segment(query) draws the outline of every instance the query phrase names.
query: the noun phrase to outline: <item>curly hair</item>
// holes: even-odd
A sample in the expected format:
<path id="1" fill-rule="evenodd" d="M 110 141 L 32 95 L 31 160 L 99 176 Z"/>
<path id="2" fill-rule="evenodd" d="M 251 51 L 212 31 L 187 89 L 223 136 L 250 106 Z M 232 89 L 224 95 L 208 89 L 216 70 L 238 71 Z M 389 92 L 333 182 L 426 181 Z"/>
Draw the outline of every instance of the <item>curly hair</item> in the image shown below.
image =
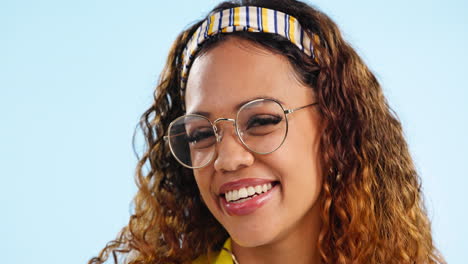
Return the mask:
<path id="1" fill-rule="evenodd" d="M 313 89 L 318 100 L 323 131 L 320 141 L 321 158 L 325 172 L 320 202 L 322 226 L 319 236 L 318 249 L 323 263 L 446 263 L 435 247 L 432 239 L 430 223 L 424 205 L 420 181 L 404 138 L 401 124 L 387 102 L 376 78 L 353 49 L 343 38 L 336 24 L 327 16 L 318 10 L 302 2 L 291 0 L 243 0 L 223 2 L 214 8 L 213 12 L 233 7 L 251 5 L 275 9 L 296 17 L 307 33 L 319 36 L 314 41 L 317 61 L 312 60 L 283 37 L 270 34 L 243 32 L 217 35 L 204 43 L 202 49 L 196 56 L 232 36 L 249 40 L 254 44 L 286 56 L 302 82 Z M 191 170 L 183 167 L 171 156 L 168 146 L 163 137 L 171 121 L 184 113 L 184 91 L 180 85 L 181 54 L 188 40 L 204 20 L 200 20 L 182 32 L 174 42 L 154 93 L 154 102 L 142 116 L 139 125 L 144 135 L 146 148 L 137 165 L 135 177 L 138 191 L 133 201 L 134 209 L 128 224 L 97 256 L 89 260 L 88 264 L 103 263 L 112 255 L 115 263 L 189 263 L 197 257 L 220 249 L 228 234 L 212 215 L 203 203 Z"/>

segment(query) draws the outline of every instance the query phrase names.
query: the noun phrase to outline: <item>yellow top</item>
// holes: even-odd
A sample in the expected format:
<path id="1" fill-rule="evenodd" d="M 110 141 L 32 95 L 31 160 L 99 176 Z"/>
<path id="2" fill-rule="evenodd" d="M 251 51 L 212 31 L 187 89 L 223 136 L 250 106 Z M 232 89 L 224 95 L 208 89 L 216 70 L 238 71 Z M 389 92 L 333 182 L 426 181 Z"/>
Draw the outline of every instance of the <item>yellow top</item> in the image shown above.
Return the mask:
<path id="1" fill-rule="evenodd" d="M 231 256 L 232 255 L 228 252 L 231 251 L 231 238 L 228 238 L 225 242 L 221 251 L 216 253 L 211 257 L 209 258 L 205 255 L 203 255 L 199 257 L 192 262 L 192 264 L 233 264 L 233 261 Z M 210 259 L 212 262 L 207 261 Z M 226 249 L 228 250 L 224 250 L 224 248 Z"/>

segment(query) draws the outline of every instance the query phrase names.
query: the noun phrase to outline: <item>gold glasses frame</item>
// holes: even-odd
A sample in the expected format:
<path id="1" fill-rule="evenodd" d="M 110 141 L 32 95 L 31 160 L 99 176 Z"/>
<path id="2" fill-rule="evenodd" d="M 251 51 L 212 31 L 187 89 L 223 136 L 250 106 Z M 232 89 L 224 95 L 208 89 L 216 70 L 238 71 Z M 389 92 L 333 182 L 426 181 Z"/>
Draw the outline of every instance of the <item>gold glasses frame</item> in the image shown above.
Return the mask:
<path id="1" fill-rule="evenodd" d="M 212 156 L 205 164 L 195 167 L 189 166 L 180 160 L 177 156 L 169 139 L 171 137 L 170 132 L 173 125 L 178 121 L 183 118 L 192 117 L 197 117 L 202 118 L 206 120 L 210 123 L 213 128 L 214 133 L 216 138 L 216 142 L 219 143 L 222 139 L 223 135 L 218 132 L 217 123 L 223 121 L 227 121 L 232 122 L 235 128 L 236 134 L 239 139 L 243 145 L 245 147 L 250 151 L 257 154 L 264 155 L 269 154 L 275 151 L 281 147 L 286 139 L 288 132 L 288 115 L 293 113 L 299 110 L 312 106 L 319 104 L 316 102 L 303 106 L 295 108 L 289 109 L 285 109 L 281 103 L 276 100 L 272 99 L 260 98 L 247 102 L 240 107 L 237 112 L 235 119 L 227 118 L 218 118 L 212 122 L 205 116 L 197 114 L 189 114 L 181 116 L 172 121 L 169 125 L 167 131 L 167 135 L 163 137 L 165 141 L 168 141 L 170 150 L 174 158 L 182 165 L 190 169 L 197 169 L 202 168 L 206 166 L 211 163 L 216 155 L 216 151 L 214 151 Z M 244 140 L 241 135 L 242 131 L 239 131 L 239 126 L 237 125 L 237 121 L 239 118 L 239 113 L 241 113 L 243 109 L 254 103 L 262 102 L 263 101 L 270 101 L 275 103 L 280 106 L 285 116 L 286 129 L 284 137 L 279 145 L 274 150 L 267 152 L 259 152 L 252 149 L 248 146 Z"/>

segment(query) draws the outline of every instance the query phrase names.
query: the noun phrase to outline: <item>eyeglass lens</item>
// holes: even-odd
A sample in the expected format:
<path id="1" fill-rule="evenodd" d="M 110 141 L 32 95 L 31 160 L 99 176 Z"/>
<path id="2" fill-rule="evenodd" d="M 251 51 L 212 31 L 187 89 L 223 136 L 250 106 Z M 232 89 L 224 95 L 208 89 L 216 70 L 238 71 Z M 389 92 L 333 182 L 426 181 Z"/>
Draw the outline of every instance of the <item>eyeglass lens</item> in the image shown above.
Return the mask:
<path id="1" fill-rule="evenodd" d="M 246 104 L 240 108 L 237 115 L 236 122 L 237 133 L 242 143 L 249 149 L 254 152 L 261 154 L 266 154 L 274 151 L 281 146 L 285 138 L 287 131 L 287 122 L 284 110 L 280 104 L 271 100 L 257 100 Z M 169 130 L 169 143 L 173 154 L 177 160 L 185 166 L 192 168 L 198 168 L 207 165 L 213 158 L 215 154 L 216 136 L 212 123 L 205 117 L 197 115 L 185 115 L 175 120 L 172 124 Z"/>

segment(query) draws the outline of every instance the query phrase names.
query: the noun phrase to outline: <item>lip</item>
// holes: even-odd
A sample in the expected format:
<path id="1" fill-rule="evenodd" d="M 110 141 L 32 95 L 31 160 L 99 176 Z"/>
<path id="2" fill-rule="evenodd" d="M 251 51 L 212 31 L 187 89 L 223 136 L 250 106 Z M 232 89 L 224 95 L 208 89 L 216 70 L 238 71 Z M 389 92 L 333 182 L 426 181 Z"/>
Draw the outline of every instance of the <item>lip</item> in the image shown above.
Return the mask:
<path id="1" fill-rule="evenodd" d="M 244 178 L 246 179 L 242 179 L 235 181 L 229 182 L 222 185 L 221 186 L 218 191 L 218 195 L 220 195 L 224 194 L 229 191 L 239 189 L 244 187 L 261 185 L 275 182 L 275 180 L 268 179 L 252 178 Z"/>
<path id="2" fill-rule="evenodd" d="M 241 216 L 250 214 L 266 204 L 266 203 L 272 199 L 275 194 L 279 191 L 280 186 L 279 182 L 273 186 L 273 188 L 266 192 L 256 196 L 252 198 L 241 203 L 228 203 L 224 196 L 220 196 L 219 198 L 221 201 L 222 206 L 226 212 L 230 215 L 234 215 Z"/>

